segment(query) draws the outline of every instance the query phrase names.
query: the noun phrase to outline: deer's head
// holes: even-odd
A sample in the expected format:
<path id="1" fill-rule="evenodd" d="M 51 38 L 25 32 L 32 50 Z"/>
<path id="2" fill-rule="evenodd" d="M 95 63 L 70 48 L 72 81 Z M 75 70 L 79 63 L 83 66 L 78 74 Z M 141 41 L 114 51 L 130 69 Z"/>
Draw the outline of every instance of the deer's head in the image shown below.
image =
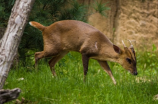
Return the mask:
<path id="1" fill-rule="evenodd" d="M 120 58 L 120 62 L 119 62 L 123 67 L 124 68 L 134 75 L 135 75 L 139 74 L 137 73 L 136 62 L 136 58 L 135 51 L 132 44 L 131 43 L 130 39 L 129 41 L 131 45 L 129 46 L 131 47 L 126 47 L 126 46 L 122 40 L 122 42 L 124 46 L 124 50 L 123 50 L 118 47 L 114 45 L 114 48 L 115 52 L 119 53 Z"/>

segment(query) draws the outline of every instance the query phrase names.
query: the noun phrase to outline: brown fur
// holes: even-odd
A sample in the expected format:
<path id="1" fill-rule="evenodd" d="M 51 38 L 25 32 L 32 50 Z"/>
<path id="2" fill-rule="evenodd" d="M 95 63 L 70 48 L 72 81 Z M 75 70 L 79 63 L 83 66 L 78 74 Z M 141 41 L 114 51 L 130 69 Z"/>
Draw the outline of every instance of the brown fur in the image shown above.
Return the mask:
<path id="1" fill-rule="evenodd" d="M 130 71 L 133 74 L 137 74 L 136 65 L 136 60 L 134 60 L 135 57 L 134 48 L 129 48 L 125 47 L 124 50 L 115 45 L 103 34 L 98 30 L 90 25 L 80 21 L 72 20 L 66 20 L 62 21 L 56 22 L 49 26 L 44 26 L 36 22 L 30 22 L 30 26 L 31 25 L 42 31 L 44 43 L 44 50 L 41 52 L 36 52 L 35 55 L 35 67 L 37 64 L 38 60 L 44 57 L 48 57 L 53 56 L 53 57 L 49 62 L 50 68 L 52 71 L 52 75 L 56 75 L 54 67 L 57 62 L 66 54 L 70 51 L 74 51 L 82 53 L 82 57 L 84 69 L 84 75 L 86 76 L 88 69 L 88 64 L 89 58 L 94 58 L 92 59 L 98 60 L 99 63 L 103 68 L 110 76 L 115 84 L 116 84 L 116 82 L 113 76 L 109 66 L 108 67 L 107 61 L 111 61 L 119 63 L 126 69 Z M 132 60 L 132 64 L 129 63 L 126 58 L 128 58 Z"/>

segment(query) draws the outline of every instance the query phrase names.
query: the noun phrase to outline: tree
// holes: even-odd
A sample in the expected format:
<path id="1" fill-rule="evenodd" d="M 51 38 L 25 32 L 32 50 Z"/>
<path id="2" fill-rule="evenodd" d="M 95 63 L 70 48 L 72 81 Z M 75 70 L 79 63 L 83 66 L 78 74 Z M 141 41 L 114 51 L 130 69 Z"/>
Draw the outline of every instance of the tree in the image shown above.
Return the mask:
<path id="1" fill-rule="evenodd" d="M 32 8 L 33 4 L 35 0 L 16 0 L 16 1 L 12 9 L 12 10 L 8 23 L 7 28 L 5 32 L 3 37 L 0 42 L 0 89 L 2 89 L 5 81 L 8 75 L 13 59 L 17 50 L 23 34 L 23 32 L 27 22 L 29 14 Z"/>

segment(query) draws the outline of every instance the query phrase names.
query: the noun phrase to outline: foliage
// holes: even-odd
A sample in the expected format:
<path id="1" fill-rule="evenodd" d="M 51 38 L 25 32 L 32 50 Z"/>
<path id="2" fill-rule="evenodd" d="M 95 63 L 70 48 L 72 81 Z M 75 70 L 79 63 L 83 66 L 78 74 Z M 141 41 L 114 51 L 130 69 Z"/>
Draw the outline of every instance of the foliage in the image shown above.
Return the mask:
<path id="1" fill-rule="evenodd" d="M 15 0 L 0 0 L 0 15 L 1 13 L 0 18 L 0 27 L 6 27 L 8 19 L 9 19 L 10 13 L 11 10 L 13 5 L 14 5 Z"/>
<path id="2" fill-rule="evenodd" d="M 108 2 L 104 3 L 102 3 L 102 0 L 99 1 L 96 1 L 95 5 L 94 3 L 94 8 L 96 12 L 98 12 L 103 15 L 106 16 L 108 15 L 104 12 L 111 9 L 107 6 L 105 6 L 109 3 Z"/>
<path id="3" fill-rule="evenodd" d="M 18 87 L 23 91 L 20 95 L 19 99 L 24 98 L 26 102 L 30 104 L 34 103 L 41 104 L 72 104 L 76 103 L 85 104 L 102 104 L 106 103 L 111 104 L 157 104 L 158 102 L 153 100 L 154 95 L 158 94 L 158 74 L 153 73 L 153 69 L 157 72 L 157 65 L 151 66 L 147 64 L 146 68 L 143 68 L 143 65 L 148 61 L 139 61 L 142 60 L 151 60 L 150 63 L 156 64 L 158 60 L 152 60 L 152 57 L 148 57 L 147 58 L 148 54 L 137 53 L 137 58 L 138 62 L 137 66 L 138 70 L 138 75 L 134 76 L 126 71 L 119 65 L 115 63 L 109 63 L 112 70 L 114 76 L 117 82 L 117 85 L 114 85 L 108 74 L 105 73 L 96 61 L 90 59 L 89 65 L 89 69 L 86 82 L 83 82 L 83 69 L 81 59 L 81 55 L 77 53 L 73 52 L 68 54 L 56 65 L 56 69 L 57 77 L 53 77 L 48 65 L 45 61 L 40 61 L 38 73 L 32 66 L 22 67 L 24 66 L 20 66 L 18 70 L 13 68 L 9 74 L 9 75 L 5 85 L 5 89 L 10 89 Z M 158 56 L 155 53 L 156 57 Z M 155 52 L 150 52 L 153 53 Z"/>
<path id="4" fill-rule="evenodd" d="M 141 69 L 142 69 L 144 73 L 152 75 L 150 74 L 154 75 L 152 74 L 157 75 L 158 73 L 158 67 L 155 66 L 158 66 L 158 62 L 157 64 L 158 59 L 156 58 L 157 56 L 157 51 L 155 50 L 157 50 L 155 45 L 153 43 L 152 50 L 152 51 L 141 52 L 142 55 L 138 55 L 137 58 L 137 62 Z"/>
<path id="5" fill-rule="evenodd" d="M 49 25 L 54 22 L 56 21 L 69 19 L 78 20 L 82 20 L 83 22 L 84 18 L 84 14 L 86 13 L 86 9 L 84 5 L 80 4 L 75 0 L 50 0 L 52 1 L 48 0 L 39 0 L 37 3 L 36 1 L 30 17 L 30 20 L 34 20 L 35 21 L 43 23 L 41 24 Z"/>

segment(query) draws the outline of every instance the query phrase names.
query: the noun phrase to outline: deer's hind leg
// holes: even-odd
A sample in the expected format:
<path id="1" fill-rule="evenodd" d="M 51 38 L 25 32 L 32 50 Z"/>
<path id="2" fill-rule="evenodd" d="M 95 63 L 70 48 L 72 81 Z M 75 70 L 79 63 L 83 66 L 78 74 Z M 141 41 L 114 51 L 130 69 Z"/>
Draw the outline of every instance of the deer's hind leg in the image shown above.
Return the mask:
<path id="1" fill-rule="evenodd" d="M 55 76 L 56 76 L 55 68 L 54 67 L 57 62 L 65 56 L 65 55 L 69 52 L 66 51 L 62 52 L 56 56 L 53 57 L 49 62 L 49 64 L 51 71 L 54 77 Z"/>
<path id="2" fill-rule="evenodd" d="M 45 51 L 37 52 L 35 54 L 35 69 L 37 69 L 37 65 L 39 60 L 45 57 L 55 56 L 59 54 L 59 51 L 58 50 L 52 51 L 54 50 L 43 50 Z"/>
<path id="3" fill-rule="evenodd" d="M 50 44 L 48 43 L 45 45 L 44 43 L 44 50 L 40 52 L 36 52 L 35 55 L 35 67 L 37 70 L 37 64 L 40 59 L 45 57 L 49 57 L 58 55 L 61 51 L 60 47 L 57 47 L 61 45 L 60 44 L 58 45 L 52 44 L 54 43 Z M 44 40 L 44 42 L 45 42 L 45 41 Z"/>

